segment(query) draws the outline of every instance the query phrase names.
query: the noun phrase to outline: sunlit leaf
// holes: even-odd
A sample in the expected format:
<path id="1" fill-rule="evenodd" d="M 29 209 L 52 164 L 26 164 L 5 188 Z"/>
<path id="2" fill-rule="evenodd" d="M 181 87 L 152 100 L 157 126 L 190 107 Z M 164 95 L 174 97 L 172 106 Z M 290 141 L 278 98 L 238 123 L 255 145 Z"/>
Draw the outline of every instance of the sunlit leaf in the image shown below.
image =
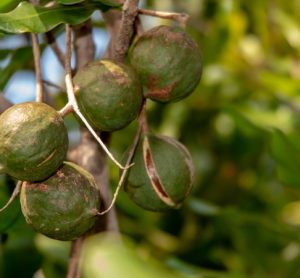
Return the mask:
<path id="1" fill-rule="evenodd" d="M 283 34 L 288 42 L 292 47 L 299 48 L 300 46 L 300 38 L 299 21 L 294 19 L 292 16 L 285 13 L 281 10 L 277 9 L 274 9 L 272 16 L 277 23 L 279 28 L 278 28 Z"/>
<path id="2" fill-rule="evenodd" d="M 279 75 L 279 74 L 268 71 L 264 71 L 259 74 L 261 84 L 269 90 L 273 92 L 283 92 L 291 96 L 298 94 L 300 90 L 300 84 L 298 80 L 294 80 L 289 76 Z"/>
<path id="3" fill-rule="evenodd" d="M 236 123 L 241 130 L 247 131 L 250 136 L 251 128 L 253 128 L 254 135 L 261 131 L 267 132 L 274 128 L 277 128 L 282 130 L 287 131 L 291 130 L 293 125 L 293 115 L 289 109 L 285 109 L 285 107 L 280 107 L 276 109 L 265 109 L 265 106 L 260 107 L 258 102 L 258 105 L 248 104 L 242 104 L 234 106 L 233 105 L 225 106 L 225 111 L 229 112 L 233 116 Z"/>
<path id="4" fill-rule="evenodd" d="M 16 7 L 22 0 L 1 0 L 0 3 L 0 12 L 7 12 Z"/>
<path id="5" fill-rule="evenodd" d="M 62 23 L 74 24 L 78 24 L 86 20 L 90 17 L 93 12 L 98 6 L 92 3 L 83 4 L 66 6 L 67 5 L 57 5 L 49 7 L 43 7 L 35 6 L 27 2 L 21 2 L 15 9 L 7 13 L 0 14 L 0 31 L 11 33 L 22 33 L 26 32 L 43 33 L 50 30 L 58 25 Z"/>
<path id="6" fill-rule="evenodd" d="M 178 274 L 150 258 L 144 260 L 138 256 L 132 243 L 128 244 L 126 239 L 124 243 L 124 238 L 109 233 L 105 234 L 102 233 L 88 238 L 85 242 L 81 258 L 82 260 L 82 278 L 109 278 L 116 277 L 129 278 L 136 277 L 151 278 L 155 277 L 174 278 L 179 278 L 184 276 Z"/>

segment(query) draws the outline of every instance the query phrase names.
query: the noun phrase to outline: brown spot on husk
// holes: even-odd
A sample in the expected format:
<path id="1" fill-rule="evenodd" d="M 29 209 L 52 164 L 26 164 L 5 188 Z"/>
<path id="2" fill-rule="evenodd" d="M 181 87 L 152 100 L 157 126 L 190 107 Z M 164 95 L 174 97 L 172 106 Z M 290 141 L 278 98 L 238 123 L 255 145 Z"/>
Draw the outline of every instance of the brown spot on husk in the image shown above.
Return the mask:
<path id="1" fill-rule="evenodd" d="M 124 74 L 118 72 L 114 72 L 113 74 L 115 78 L 115 81 L 120 85 L 129 85 L 130 83 L 129 79 L 125 76 L 124 75 Z"/>
<path id="2" fill-rule="evenodd" d="M 149 81 L 149 82 L 148 86 L 150 90 L 149 92 L 145 94 L 145 97 L 152 98 L 158 98 L 161 100 L 166 100 L 166 101 L 170 99 L 172 90 L 173 90 L 176 85 L 176 83 L 173 83 L 168 85 L 163 88 L 157 88 L 157 82 L 158 78 L 153 76 L 152 76 Z"/>
<path id="3" fill-rule="evenodd" d="M 43 192 L 47 191 L 48 187 L 48 185 L 43 183 L 39 183 L 37 187 L 36 185 L 36 189 Z"/>
<path id="4" fill-rule="evenodd" d="M 182 30 L 178 28 L 174 28 L 169 26 L 159 26 L 155 28 L 154 28 L 143 35 L 143 37 L 148 38 L 150 38 L 163 37 L 166 42 L 174 42 L 181 46 L 193 49 L 198 47 L 197 46 L 191 38 Z"/>
<path id="5" fill-rule="evenodd" d="M 183 34 L 179 32 L 172 32 L 171 30 L 167 29 L 165 29 L 164 34 L 166 39 L 170 41 L 174 41 L 180 43 L 178 42 L 182 42 L 183 38 Z"/>
<path id="6" fill-rule="evenodd" d="M 65 176 L 63 172 L 64 171 L 58 170 L 56 173 L 57 176 L 61 178 Z"/>
<path id="7" fill-rule="evenodd" d="M 114 81 L 118 83 L 118 85 L 125 85 L 125 86 L 130 84 L 130 80 L 125 76 L 122 73 L 118 72 L 110 72 L 102 75 L 103 80 L 109 80 L 109 79 Z"/>
<path id="8" fill-rule="evenodd" d="M 101 75 L 104 76 L 104 80 L 107 78 L 112 79 L 112 76 L 114 81 L 115 81 L 120 85 L 126 85 L 130 84 L 130 81 L 127 74 L 118 64 L 114 64 L 111 62 L 107 60 L 102 60 L 101 62 L 109 72 L 109 73 Z"/>

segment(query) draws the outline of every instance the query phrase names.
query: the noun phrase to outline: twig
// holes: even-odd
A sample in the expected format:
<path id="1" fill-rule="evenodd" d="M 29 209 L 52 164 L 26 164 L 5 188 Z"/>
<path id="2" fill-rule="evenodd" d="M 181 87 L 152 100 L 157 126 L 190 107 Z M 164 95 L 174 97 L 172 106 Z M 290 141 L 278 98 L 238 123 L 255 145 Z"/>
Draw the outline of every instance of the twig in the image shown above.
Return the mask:
<path id="1" fill-rule="evenodd" d="M 83 23 L 74 27 L 74 42 L 75 54 L 81 53 L 85 52 L 85 55 L 81 57 L 80 58 L 76 56 L 76 69 L 80 69 L 85 66 L 88 62 L 90 62 L 91 58 L 94 59 L 95 51 L 95 46 L 93 42 L 92 33 L 92 23 L 91 18 Z M 82 43 L 83 39 L 85 43 Z"/>
<path id="2" fill-rule="evenodd" d="M 70 103 L 66 103 L 68 104 L 64 106 L 59 112 L 59 114 L 62 116 L 60 117 L 64 117 L 70 113 L 74 112 L 73 105 L 70 104 Z"/>
<path id="3" fill-rule="evenodd" d="M 106 167 L 105 154 L 100 148 L 99 144 L 85 127 L 80 127 L 81 133 L 80 144 L 74 149 L 68 153 L 68 159 L 70 159 L 84 168 L 94 176 L 99 194 L 102 200 L 104 199 L 100 190 L 109 191 L 108 180 L 102 176 L 107 171 Z M 76 69 L 78 70 L 82 68 L 85 64 L 93 59 L 95 55 L 95 48 L 92 36 L 92 27 L 90 23 L 87 22 L 77 27 L 74 28 L 74 50 L 76 59 Z M 67 277 L 70 278 L 79 278 L 81 273 L 80 264 L 80 254 L 87 235 L 84 235 L 72 242 L 72 245 L 68 264 Z M 62 115 L 74 110 L 70 104 L 60 111 Z"/>
<path id="4" fill-rule="evenodd" d="M 142 24 L 141 19 L 139 15 L 137 15 L 135 19 L 134 25 L 135 29 L 135 35 L 140 36 L 144 33 L 144 29 Z"/>
<path id="5" fill-rule="evenodd" d="M 185 13 L 166 12 L 152 10 L 144 9 L 138 9 L 138 13 L 142 15 L 146 15 L 163 18 L 164 19 L 168 19 L 176 21 L 183 27 L 186 27 L 187 22 L 189 18 L 189 15 Z"/>
<path id="6" fill-rule="evenodd" d="M 114 59 L 121 61 L 123 60 L 128 49 L 130 45 L 135 27 L 137 32 L 143 29 L 137 19 L 138 11 L 138 4 L 139 0 L 127 0 L 124 2 L 121 23 L 118 34 L 115 38 L 112 33 L 112 38 L 109 45 L 108 50 L 105 56 L 109 56 Z M 103 215 L 109 212 L 113 207 L 115 203 L 120 190 L 121 190 L 124 181 L 129 168 L 133 165 L 131 162 L 139 140 L 141 133 L 142 129 L 142 125 L 140 125 L 135 136 L 133 144 L 129 151 L 128 158 L 125 165 L 126 169 L 123 170 L 119 181 L 110 204 L 106 209 L 98 213 L 98 215 Z M 111 48 L 112 43 L 113 43 L 113 47 Z"/>
<path id="7" fill-rule="evenodd" d="M 146 100 L 145 100 L 139 116 L 139 124 L 138 129 L 134 138 L 133 143 L 130 148 L 128 152 L 128 157 L 125 166 L 133 165 L 132 160 L 142 133 L 148 132 L 150 130 L 149 129 L 146 116 Z M 113 196 L 113 198 L 110 205 L 103 211 L 102 212 L 98 212 L 97 215 L 103 215 L 110 211 L 114 205 L 121 189 L 123 185 L 125 179 L 128 172 L 129 168 L 125 168 L 127 169 L 123 170 L 117 186 Z"/>
<path id="8" fill-rule="evenodd" d="M 139 119 L 139 123 L 141 127 L 143 133 L 147 133 L 151 130 L 150 129 L 148 125 L 148 123 L 146 111 L 146 100 L 145 100 L 141 111 L 140 114 Z"/>
<path id="9" fill-rule="evenodd" d="M 0 114 L 4 112 L 7 109 L 13 105 L 13 104 L 4 97 L 2 92 L 0 92 Z"/>
<path id="10" fill-rule="evenodd" d="M 55 88 L 60 90 L 61 91 L 62 91 L 66 90 L 62 87 L 50 81 L 46 80 L 43 79 L 42 82 L 47 85 Z"/>
<path id="11" fill-rule="evenodd" d="M 39 102 L 43 102 L 43 88 L 42 77 L 40 59 L 41 58 L 40 51 L 38 37 L 38 35 L 32 32 L 31 37 L 33 49 L 34 61 L 36 77 L 36 101 Z M 30 0 L 30 1 L 33 5 L 37 5 L 39 4 L 39 0 Z"/>
<path id="12" fill-rule="evenodd" d="M 65 58 L 64 54 L 63 53 L 56 42 L 56 41 L 51 31 L 50 31 L 46 33 L 46 36 L 47 40 L 56 56 L 57 56 L 58 60 L 62 66 L 64 66 Z"/>
<path id="13" fill-rule="evenodd" d="M 138 13 L 138 4 L 139 0 L 127 0 L 124 2 L 121 23 L 121 24 L 115 44 L 113 53 L 112 58 L 116 59 L 114 60 L 122 61 L 130 45 L 131 39 L 132 39 L 134 22 L 136 17 Z"/>
<path id="14" fill-rule="evenodd" d="M 79 262 L 80 258 L 79 254 L 80 254 L 84 240 L 85 240 L 85 236 L 83 236 L 81 237 L 75 241 L 72 242 L 71 253 L 69 260 L 69 266 L 66 278 L 80 278 L 80 266 Z"/>
<path id="15" fill-rule="evenodd" d="M 125 165 L 126 169 L 123 170 L 117 186 L 115 191 L 113 195 L 113 198 L 110 204 L 104 211 L 96 213 L 98 214 L 96 215 L 103 215 L 107 213 L 111 210 L 114 205 L 116 201 L 123 184 L 130 166 L 132 165 L 131 163 L 136 149 L 141 135 L 142 130 L 142 126 L 140 124 L 139 126 L 135 136 L 133 143 L 128 153 L 128 157 Z"/>
<path id="16" fill-rule="evenodd" d="M 65 106 L 72 106 L 74 111 L 79 117 L 97 141 L 108 156 L 119 168 L 123 169 L 127 168 L 121 165 L 114 157 L 88 122 L 82 114 L 79 108 L 75 97 L 75 93 L 72 79 L 71 60 L 71 45 L 72 35 L 71 37 L 72 30 L 70 26 L 71 25 L 66 25 L 66 53 L 65 68 L 66 72 L 65 79 L 66 87 L 68 98 L 68 102 Z"/>
<path id="17" fill-rule="evenodd" d="M 19 194 L 21 189 L 22 183 L 23 183 L 22 181 L 18 181 L 12 194 L 10 198 L 6 204 L 0 209 L 0 213 L 5 210 L 5 209 L 9 207 L 9 206 L 15 199 Z"/>
<path id="18" fill-rule="evenodd" d="M 38 39 L 38 35 L 32 33 L 31 35 L 33 48 L 34 62 L 35 66 L 36 80 L 36 101 L 38 102 L 42 102 L 43 100 L 43 86 L 41 69 L 40 58 L 41 58 L 39 44 Z"/>
<path id="19" fill-rule="evenodd" d="M 70 25 L 68 23 L 66 26 L 66 51 L 64 65 L 66 73 L 66 75 L 71 75 L 72 71 L 71 67 L 71 63 L 72 47 L 72 29 Z M 72 82 L 72 79 L 71 80 Z"/>

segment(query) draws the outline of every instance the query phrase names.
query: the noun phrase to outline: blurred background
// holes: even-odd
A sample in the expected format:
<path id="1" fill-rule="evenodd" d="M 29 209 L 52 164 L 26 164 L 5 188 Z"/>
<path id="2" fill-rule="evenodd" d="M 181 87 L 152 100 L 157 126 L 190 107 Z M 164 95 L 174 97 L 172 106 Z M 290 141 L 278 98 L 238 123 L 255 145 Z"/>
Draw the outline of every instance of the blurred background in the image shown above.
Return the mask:
<path id="1" fill-rule="evenodd" d="M 229 278 L 250 277 L 295 278 L 300 276 L 300 131 L 300 2 L 296 0 L 287 1 L 279 0 L 164 0 L 141 1 L 141 7 L 164 11 L 185 12 L 191 16 L 186 30 L 199 45 L 203 54 L 204 69 L 202 79 L 194 93 L 182 101 L 171 104 L 160 104 L 149 101 L 147 108 L 150 125 L 153 132 L 175 137 L 187 146 L 192 155 L 196 169 L 196 178 L 193 192 L 180 209 L 159 214 L 145 211 L 133 204 L 124 192 L 119 195 L 116 206 L 121 232 L 130 242 L 129 246 L 139 258 L 151 264 L 152 259 L 184 277 L 225 277 Z M 8 210 L 0 214 L 0 277 L 34 277 L 41 267 L 46 277 L 64 277 L 70 248 L 69 243 L 54 241 L 34 232 L 25 222 L 17 199 Z M 35 79 L 30 41 L 26 35 L 2 35 L 0 39 L 0 87 L 5 97 L 13 103 L 34 100 L 35 88 Z M 51 49 L 41 38 L 43 78 L 63 89 L 47 85 L 51 102 L 59 109 L 64 105 L 66 98 L 63 88 L 64 72 Z M 101 14 L 93 13 L 96 58 L 100 58 L 107 45 L 109 38 Z M 111 145 L 114 154 L 119 158 L 132 141 L 136 127 L 134 123 L 125 129 L 114 133 Z M 5 203 L 13 190 L 15 182 L 8 176 L 0 175 L 0 206 Z M 75 145 L 80 136 L 77 121 L 69 115 L 65 120 L 69 130 L 71 143 Z M 171 21 L 145 16 L 141 16 L 145 30 L 160 24 L 175 24 Z M 118 181 L 119 173 L 115 167 L 111 167 L 110 178 L 113 190 Z M 59 46 L 64 49 L 64 32 L 57 32 Z"/>

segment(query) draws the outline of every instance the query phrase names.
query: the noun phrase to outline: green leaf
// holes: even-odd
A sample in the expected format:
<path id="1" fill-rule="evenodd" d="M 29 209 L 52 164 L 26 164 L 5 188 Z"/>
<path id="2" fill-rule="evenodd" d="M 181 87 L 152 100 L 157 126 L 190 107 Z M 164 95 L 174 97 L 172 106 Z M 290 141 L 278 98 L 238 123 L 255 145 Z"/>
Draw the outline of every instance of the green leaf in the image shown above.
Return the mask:
<path id="1" fill-rule="evenodd" d="M 271 136 L 271 153 L 276 163 L 276 168 L 280 181 L 287 185 L 295 187 L 300 189 L 300 140 L 299 136 L 295 135 L 289 135 L 289 136 L 278 130 L 275 130 Z"/>
<path id="2" fill-rule="evenodd" d="M 86 278 L 100 277 L 103 278 L 119 277 L 126 278 L 138 277 L 149 278 L 155 277 L 174 278 L 182 278 L 183 276 L 150 257 L 145 260 L 141 257 L 140 257 L 136 251 L 136 246 L 126 238 L 119 236 L 117 236 L 113 233 L 102 233 L 90 237 L 85 241 L 81 255 L 82 269 L 82 273 L 81 277 Z"/>
<path id="3" fill-rule="evenodd" d="M 88 3 L 83 5 L 74 5 L 70 6 L 58 5 L 46 8 L 46 7 L 33 6 L 33 5 L 27 2 L 21 2 L 15 9 L 10 12 L 0 14 L 0 31 L 11 33 L 23 33 L 25 32 L 42 33 L 46 32 L 52 29 L 58 25 L 62 23 L 71 24 L 75 25 L 87 20 L 98 6 L 92 3 Z"/>
<path id="4" fill-rule="evenodd" d="M 107 6 L 114 7 L 119 7 L 123 5 L 112 0 L 92 0 L 92 2 L 99 3 L 100 3 Z"/>
<path id="5" fill-rule="evenodd" d="M 287 131 L 291 130 L 292 128 L 294 118 L 290 110 L 286 109 L 280 109 L 280 107 L 276 109 L 265 109 L 261 104 L 261 107 L 257 101 L 257 104 L 248 102 L 249 103 L 242 103 L 238 105 L 225 105 L 223 108 L 224 112 L 226 112 L 232 116 L 238 128 L 239 128 L 247 134 L 249 135 L 253 134 L 253 135 L 264 132 L 268 132 L 274 128 L 279 128 L 280 130 Z"/>
<path id="6" fill-rule="evenodd" d="M 4 50 L 0 50 L 0 60 L 3 60 L 7 58 L 8 56 L 12 51 L 13 50 L 7 49 L 2 49 Z"/>
<path id="7" fill-rule="evenodd" d="M 92 2 L 99 3 L 109 7 L 117 7 L 121 6 L 121 4 L 111 0 L 89 0 Z M 58 0 L 58 3 L 65 5 L 72 5 L 82 3 L 86 1 L 87 0 Z"/>
<path id="8" fill-rule="evenodd" d="M 236 106 L 230 105 L 225 105 L 223 108 L 224 113 L 226 113 L 231 116 L 235 123 L 238 129 L 242 131 L 246 136 L 252 137 L 261 136 L 261 133 L 265 131 L 264 130 L 263 127 L 258 125 L 254 122 L 249 119 L 249 114 L 251 113 L 248 113 L 247 108 L 243 107 L 241 108 Z M 245 114 L 245 109 L 247 112 Z"/>
<path id="9" fill-rule="evenodd" d="M 277 73 L 273 73 L 269 71 L 263 71 L 259 73 L 259 76 L 261 84 L 261 85 L 265 87 L 272 92 L 283 92 L 287 95 L 291 96 L 298 95 L 300 88 L 300 84 L 298 80 L 297 79 L 293 79 L 289 76 L 280 75 Z"/>
<path id="10" fill-rule="evenodd" d="M 10 57 L 10 63 L 4 68 L 0 69 L 0 90 L 3 90 L 8 81 L 11 77 L 13 73 L 21 69 L 25 69 L 32 68 L 33 66 L 33 59 L 32 48 L 30 47 L 24 47 L 13 50 L 9 53 Z M 2 50 L 4 51 L 0 51 L 0 56 L 6 54 L 6 50 Z M 43 49 L 44 45 L 40 47 Z"/>
<path id="11" fill-rule="evenodd" d="M 71 246 L 70 242 L 66 241 L 61 241 L 52 239 L 41 234 L 37 234 L 34 241 L 37 249 L 40 253 L 42 255 L 48 260 L 54 262 L 58 262 L 62 264 L 67 264 Z"/>
<path id="12" fill-rule="evenodd" d="M 274 19 L 276 19 L 278 26 L 279 32 L 281 31 L 289 44 L 293 47 L 295 48 L 299 48 L 300 46 L 300 32 L 299 27 L 300 27 L 298 19 L 293 17 L 293 16 L 279 9 L 276 9 L 273 11 L 274 15 Z"/>
<path id="13" fill-rule="evenodd" d="M 12 204 L 3 211 L 0 214 L 0 234 L 5 232 L 13 225 L 20 214 L 21 214 L 20 207 L 18 200 L 15 200 Z M 0 186 L 0 208 L 1 208 L 6 204 L 10 197 L 10 193 L 8 191 L 7 186 Z"/>
<path id="14" fill-rule="evenodd" d="M 58 3 L 65 5 L 71 5 L 81 3 L 85 1 L 86 0 L 58 0 Z"/>
<path id="15" fill-rule="evenodd" d="M 219 214 L 220 210 L 221 209 L 217 206 L 213 204 L 203 200 L 193 198 L 189 198 L 188 200 L 188 204 L 191 210 L 200 215 L 213 216 Z"/>
<path id="16" fill-rule="evenodd" d="M 22 0 L 1 0 L 0 3 L 0 12 L 7 12 L 16 7 L 21 1 Z"/>

